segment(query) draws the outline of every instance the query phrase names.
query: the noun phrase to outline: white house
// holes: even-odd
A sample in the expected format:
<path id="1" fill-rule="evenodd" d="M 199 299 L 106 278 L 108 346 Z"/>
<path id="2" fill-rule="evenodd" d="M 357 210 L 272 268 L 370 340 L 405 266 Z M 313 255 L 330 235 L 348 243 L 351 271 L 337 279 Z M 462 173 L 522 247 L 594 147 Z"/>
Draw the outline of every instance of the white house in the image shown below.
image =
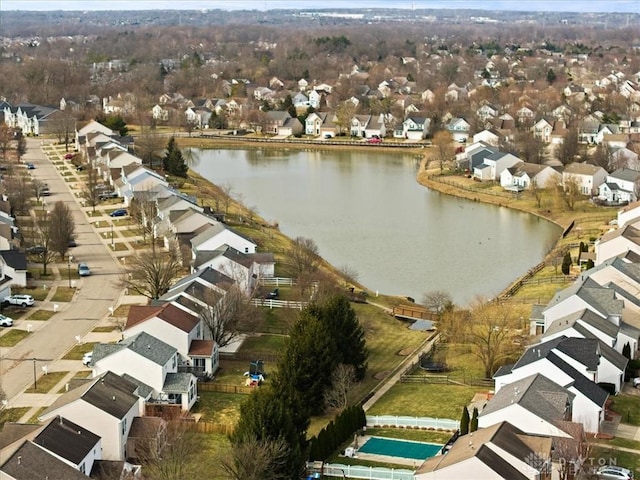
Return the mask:
<path id="1" fill-rule="evenodd" d="M 563 185 L 567 185 L 569 181 L 577 184 L 579 190 L 582 195 L 590 196 L 597 195 L 598 187 L 606 181 L 607 172 L 601 167 L 584 163 L 571 163 L 565 167 L 562 175 Z"/>
<path id="2" fill-rule="evenodd" d="M 473 135 L 473 139 L 472 139 L 474 143 L 482 141 L 487 144 L 498 147 L 500 140 L 500 135 L 494 130 L 485 129 L 480 132 Z"/>
<path id="3" fill-rule="evenodd" d="M 540 373 L 537 373 L 511 383 L 507 388 L 503 388 L 493 396 L 480 412 L 478 418 L 478 428 L 486 428 L 507 421 L 527 434 L 560 437 L 571 437 L 569 433 L 563 430 L 563 422 L 571 420 L 572 414 L 572 403 L 575 395 L 563 387 L 555 383 Z"/>
<path id="4" fill-rule="evenodd" d="M 533 185 L 540 189 L 553 187 L 561 181 L 561 175 L 558 171 L 547 165 L 536 164 L 524 162 L 512 167 L 504 169 L 500 175 L 500 183 L 502 187 L 508 190 L 522 191 L 528 189 Z"/>
<path id="5" fill-rule="evenodd" d="M 595 265 L 599 265 L 606 260 L 620 255 L 627 252 L 631 252 L 640 255 L 640 229 L 633 224 L 627 223 L 623 226 L 606 233 L 595 242 L 595 250 L 596 256 Z"/>
<path id="6" fill-rule="evenodd" d="M 637 185 L 640 178 L 640 171 L 633 170 L 626 168 L 620 168 L 606 176 L 605 182 L 598 187 L 598 199 L 609 204 L 618 204 L 631 203 L 637 201 Z"/>
<path id="7" fill-rule="evenodd" d="M 470 125 L 467 121 L 462 118 L 452 118 L 446 127 L 451 134 L 454 141 L 461 143 L 465 143 L 469 139 Z"/>
<path id="8" fill-rule="evenodd" d="M 40 421 L 49 420 L 57 416 L 61 416 L 87 429 L 101 438 L 102 452 L 102 458 L 106 460 L 124 461 L 127 457 L 126 443 L 130 428 L 134 417 L 139 416 L 143 413 L 143 401 L 137 394 L 138 386 L 111 372 L 107 372 L 88 383 L 69 391 L 61 396 L 38 417 Z"/>
<path id="9" fill-rule="evenodd" d="M 204 327 L 200 318 L 196 315 L 186 311 L 170 303 L 166 303 L 161 305 L 131 306 L 123 333 L 124 338 L 129 338 L 145 332 L 175 348 L 180 355 L 177 371 L 193 373 L 197 376 L 211 376 L 216 372 L 219 366 L 219 352 L 217 343 L 212 340 L 204 340 Z"/>
<path id="10" fill-rule="evenodd" d="M 176 348 L 162 341 L 143 331 L 131 337 L 126 337 L 117 344 L 98 344 L 94 346 L 93 355 L 91 364 L 94 377 L 107 372 L 112 372 L 118 375 L 126 375 L 141 383 L 141 387 L 151 388 L 151 401 L 158 403 L 167 403 L 180 405 L 184 411 L 189 411 L 197 399 L 196 377 L 190 373 L 178 373 L 179 355 Z"/>
<path id="11" fill-rule="evenodd" d="M 71 466 L 49 451 L 44 449 L 30 441 L 24 441 L 15 452 L 8 456 L 2 458 L 2 464 L 0 467 L 0 479 L 5 480 L 32 480 L 36 478 L 50 479 L 79 480 L 87 480 L 88 476 L 84 473 Z"/>
<path id="12" fill-rule="evenodd" d="M 421 140 L 426 138 L 430 130 L 430 119 L 425 117 L 409 116 L 403 121 L 402 126 L 403 138 L 410 140 Z"/>
<path id="13" fill-rule="evenodd" d="M 537 344 L 529 347 L 515 364 L 502 367 L 494 375 L 496 395 L 502 388 L 509 388 L 512 383 L 535 374 L 540 373 L 555 383 L 565 388 L 574 395 L 572 406 L 572 421 L 583 425 L 586 432 L 597 433 L 604 418 L 605 403 L 608 397 L 608 393 L 565 360 L 556 349 L 559 340 L 555 339 L 541 344 Z"/>
<path id="14" fill-rule="evenodd" d="M 217 223 L 212 225 L 191 239 L 192 250 L 193 254 L 192 257 L 195 261 L 196 256 L 199 252 L 216 250 L 224 245 L 228 245 L 243 253 L 255 253 L 257 246 L 254 242 L 250 240 L 221 223 Z"/>
<path id="15" fill-rule="evenodd" d="M 484 157 L 483 164 L 473 167 L 473 177 L 481 181 L 494 181 L 499 179 L 502 172 L 506 169 L 523 163 L 523 161 L 511 153 L 497 152 Z"/>
<path id="16" fill-rule="evenodd" d="M 416 471 L 413 478 L 417 480 L 455 480 L 466 479 L 481 480 L 512 479 L 527 480 L 540 480 L 546 471 L 551 469 L 552 438 L 529 435 L 507 422 L 502 422 L 460 437 L 445 455 L 437 455 L 425 461 Z"/>

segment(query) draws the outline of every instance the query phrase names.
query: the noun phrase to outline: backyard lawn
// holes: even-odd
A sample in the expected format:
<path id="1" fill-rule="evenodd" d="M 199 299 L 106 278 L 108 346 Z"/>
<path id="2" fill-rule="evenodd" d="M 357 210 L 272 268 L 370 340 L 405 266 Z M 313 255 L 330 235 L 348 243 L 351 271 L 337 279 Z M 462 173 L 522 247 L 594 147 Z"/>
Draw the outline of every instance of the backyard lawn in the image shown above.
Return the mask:
<path id="1" fill-rule="evenodd" d="M 480 387 L 434 384 L 398 383 L 382 396 L 368 411 L 367 415 L 393 415 L 440 418 L 459 420 L 464 406 L 469 404 L 476 392 L 483 391 Z"/>
<path id="2" fill-rule="evenodd" d="M 620 394 L 612 398 L 614 403 L 611 407 L 613 411 L 621 415 L 621 422 L 632 425 L 640 426 L 640 396 L 625 394 Z"/>

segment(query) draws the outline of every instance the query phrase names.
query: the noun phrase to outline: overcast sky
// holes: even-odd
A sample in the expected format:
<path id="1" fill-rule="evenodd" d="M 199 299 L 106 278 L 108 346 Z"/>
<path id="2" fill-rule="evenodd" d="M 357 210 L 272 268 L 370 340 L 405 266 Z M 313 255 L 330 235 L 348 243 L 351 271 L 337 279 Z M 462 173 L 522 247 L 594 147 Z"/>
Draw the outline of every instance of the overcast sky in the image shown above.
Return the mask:
<path id="1" fill-rule="evenodd" d="M 217 9 L 232 10 L 244 9 L 255 10 L 282 9 L 302 9 L 358 7 L 369 8 L 423 8 L 503 10 L 592 12 L 615 12 L 640 13 L 640 0 L 457 0 L 353 0 L 349 2 L 342 0 L 323 0 L 319 2 L 311 0 L 151 0 L 0 0 L 0 10 L 128 10 L 178 9 L 183 10 Z"/>

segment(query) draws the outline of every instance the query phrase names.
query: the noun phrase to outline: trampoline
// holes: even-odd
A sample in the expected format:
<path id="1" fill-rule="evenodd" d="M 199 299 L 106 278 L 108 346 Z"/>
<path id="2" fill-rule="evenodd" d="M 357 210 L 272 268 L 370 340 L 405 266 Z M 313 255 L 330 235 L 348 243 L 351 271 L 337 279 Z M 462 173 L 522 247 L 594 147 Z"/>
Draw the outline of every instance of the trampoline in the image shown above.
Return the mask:
<path id="1" fill-rule="evenodd" d="M 419 460 L 424 460 L 438 454 L 441 450 L 443 445 L 419 442 L 378 437 L 370 437 L 358 450 L 359 453 L 397 457 Z"/>

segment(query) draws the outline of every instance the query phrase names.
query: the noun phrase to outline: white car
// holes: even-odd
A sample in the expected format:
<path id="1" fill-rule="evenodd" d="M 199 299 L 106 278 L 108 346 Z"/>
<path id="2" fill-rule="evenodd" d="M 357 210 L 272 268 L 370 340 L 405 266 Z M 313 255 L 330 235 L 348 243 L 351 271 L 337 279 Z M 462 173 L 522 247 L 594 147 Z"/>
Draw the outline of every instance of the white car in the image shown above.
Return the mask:
<path id="1" fill-rule="evenodd" d="M 634 476 L 633 472 L 629 469 L 617 466 L 603 466 L 598 469 L 596 473 L 598 479 L 604 479 L 629 480 L 633 480 Z"/>
<path id="2" fill-rule="evenodd" d="M 91 351 L 86 353 L 85 353 L 83 357 L 82 362 L 83 365 L 88 367 L 91 363 L 92 360 L 92 356 L 93 352 Z"/>
<path id="3" fill-rule="evenodd" d="M 8 317 L 1 314 L 0 315 L 0 327 L 9 327 L 13 326 L 13 319 Z"/>
<path id="4" fill-rule="evenodd" d="M 34 306 L 34 298 L 30 295 L 20 294 L 17 294 L 6 297 L 3 301 L 11 305 L 16 305 L 24 307 L 29 306 Z"/>
<path id="5" fill-rule="evenodd" d="M 632 380 L 634 388 L 640 388 L 640 377 L 635 377 L 637 378 L 633 378 Z"/>

